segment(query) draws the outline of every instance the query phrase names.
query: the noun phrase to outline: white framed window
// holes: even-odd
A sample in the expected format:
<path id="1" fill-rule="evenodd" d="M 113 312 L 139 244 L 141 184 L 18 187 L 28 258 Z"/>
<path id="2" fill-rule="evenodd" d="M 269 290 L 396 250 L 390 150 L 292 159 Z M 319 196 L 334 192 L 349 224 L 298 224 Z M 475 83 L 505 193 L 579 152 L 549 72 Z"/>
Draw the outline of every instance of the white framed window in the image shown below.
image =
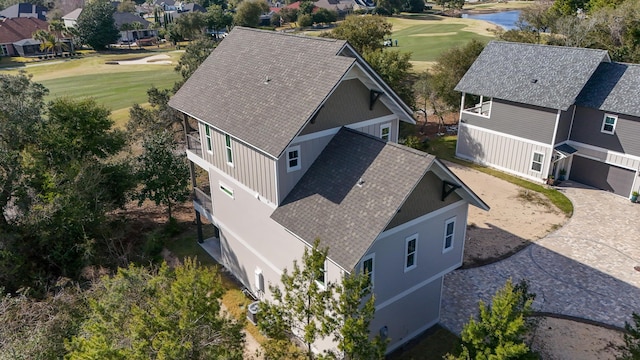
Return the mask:
<path id="1" fill-rule="evenodd" d="M 232 144 L 231 140 L 230 135 L 226 134 L 225 137 L 225 142 L 226 152 L 227 162 L 229 165 L 233 165 L 233 161 Z"/>
<path id="2" fill-rule="evenodd" d="M 413 234 L 405 239 L 405 258 L 404 271 L 406 272 L 416 268 L 417 264 L 417 248 L 418 234 Z"/>
<path id="3" fill-rule="evenodd" d="M 370 254 L 366 256 L 365 256 L 362 261 L 362 272 L 368 276 L 370 286 L 373 287 L 375 279 L 374 278 L 374 271 L 375 273 L 374 262 L 375 254 Z"/>
<path id="4" fill-rule="evenodd" d="M 455 224 L 456 218 L 454 217 L 445 221 L 444 234 L 443 248 L 443 252 L 446 252 L 452 249 L 453 247 L 454 238 L 455 234 Z"/>
<path id="5" fill-rule="evenodd" d="M 226 194 L 233 199 L 234 197 L 234 193 L 233 189 L 226 185 L 220 182 L 219 185 L 220 190 L 224 193 Z"/>
<path id="6" fill-rule="evenodd" d="M 490 117 L 492 105 L 492 98 L 486 98 L 480 95 L 479 102 L 472 107 L 471 108 L 463 109 L 463 112 L 469 113 L 480 116 L 485 117 Z M 464 97 L 463 100 L 464 102 Z"/>
<path id="7" fill-rule="evenodd" d="M 287 172 L 290 172 L 298 170 L 301 168 L 300 150 L 300 146 L 292 146 L 287 150 L 286 154 L 287 168 Z"/>
<path id="8" fill-rule="evenodd" d="M 326 261 L 325 261 L 320 269 L 319 268 L 317 274 L 316 278 L 316 282 L 323 288 L 325 288 L 326 284 L 327 263 Z"/>
<path id="9" fill-rule="evenodd" d="M 605 113 L 601 129 L 602 134 L 603 133 L 609 134 L 613 134 L 615 133 L 615 129 L 618 117 L 616 115 L 606 114 Z"/>
<path id="10" fill-rule="evenodd" d="M 9 54 L 8 50 L 7 45 L 3 44 L 4 45 L 0 45 L 0 56 L 9 56 Z"/>
<path id="11" fill-rule="evenodd" d="M 385 141 L 387 141 L 387 142 L 391 140 L 391 123 L 385 123 L 387 124 L 382 124 L 380 128 L 380 138 Z"/>
<path id="12" fill-rule="evenodd" d="M 544 155 L 543 153 L 537 152 L 534 151 L 533 154 L 531 164 L 531 170 L 540 173 L 542 170 L 543 165 Z"/>
<path id="13" fill-rule="evenodd" d="M 209 125 L 207 124 L 205 124 L 205 138 L 207 149 L 207 150 L 209 153 L 213 153 L 212 146 L 211 130 Z"/>

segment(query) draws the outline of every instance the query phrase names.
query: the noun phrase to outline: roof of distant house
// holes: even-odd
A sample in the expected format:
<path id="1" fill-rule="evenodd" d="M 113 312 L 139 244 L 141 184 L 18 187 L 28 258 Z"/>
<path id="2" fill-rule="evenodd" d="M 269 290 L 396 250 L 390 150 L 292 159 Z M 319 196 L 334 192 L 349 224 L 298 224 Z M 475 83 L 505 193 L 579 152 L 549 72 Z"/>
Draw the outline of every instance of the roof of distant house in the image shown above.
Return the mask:
<path id="1" fill-rule="evenodd" d="M 30 39 L 36 30 L 47 30 L 49 25 L 46 21 L 41 20 L 37 18 L 30 18 L 0 19 L 0 44 L 14 43 L 24 39 Z"/>
<path id="2" fill-rule="evenodd" d="M 640 97 L 637 96 L 640 89 L 640 64 L 610 63 L 601 63 L 576 100 L 576 104 L 581 106 L 598 109 L 604 111 L 625 114 L 640 117 Z"/>
<path id="3" fill-rule="evenodd" d="M 77 20 L 81 13 L 83 8 L 78 8 L 74 10 L 67 14 L 62 17 L 63 20 Z"/>
<path id="4" fill-rule="evenodd" d="M 185 3 L 183 4 L 182 5 L 182 11 L 189 12 L 199 11 L 200 12 L 206 12 L 206 9 L 200 5 L 199 4 L 191 3 Z"/>
<path id="5" fill-rule="evenodd" d="M 607 51 L 603 50 L 493 41 L 492 41 L 485 48 L 455 88 L 458 91 L 543 107 L 565 110 L 574 104 L 578 95 L 601 63 L 610 61 Z"/>
<path id="6" fill-rule="evenodd" d="M 29 3 L 20 3 L 8 7 L 0 12 L 0 18 L 8 18 L 33 17 L 37 18 L 41 20 L 46 20 L 46 15 L 48 10 L 46 7 Z"/>
<path id="7" fill-rule="evenodd" d="M 149 27 L 150 22 L 143 18 L 135 14 L 126 12 L 114 12 L 113 16 L 116 28 L 120 29 L 121 26 L 126 23 L 133 23 L 137 22 L 142 24 L 144 29 Z"/>
<path id="8" fill-rule="evenodd" d="M 340 40 L 301 36 L 239 27 L 235 27 L 168 103 L 173 107 L 230 135 L 260 150 L 274 158 L 278 158 L 304 126 L 320 108 L 323 103 L 344 76 L 359 59 L 339 54 L 347 45 L 346 41 Z M 387 85 L 381 83 L 381 88 L 405 112 L 399 116 L 412 122 L 410 110 Z"/>

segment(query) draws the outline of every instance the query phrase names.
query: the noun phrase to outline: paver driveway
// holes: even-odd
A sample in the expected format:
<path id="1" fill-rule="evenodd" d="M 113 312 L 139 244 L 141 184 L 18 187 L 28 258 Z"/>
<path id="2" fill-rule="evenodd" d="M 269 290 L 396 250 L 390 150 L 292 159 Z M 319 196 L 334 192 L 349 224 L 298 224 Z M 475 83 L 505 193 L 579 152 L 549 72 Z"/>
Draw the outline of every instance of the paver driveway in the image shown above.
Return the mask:
<path id="1" fill-rule="evenodd" d="M 605 192 L 565 182 L 566 186 L 560 188 L 574 204 L 574 215 L 565 226 L 510 257 L 499 262 L 476 268 L 454 271 L 445 277 L 441 310 L 441 324 L 458 335 L 469 318 L 477 313 L 477 304 L 480 299 L 488 302 L 497 289 L 503 286 L 507 279 L 511 278 L 516 282 L 523 278 L 529 280 L 531 291 L 537 294 L 534 310 L 577 317 L 623 328 L 625 321 L 630 321 L 632 311 L 640 313 L 640 272 L 633 269 L 640 264 L 640 204 L 633 204 L 627 199 Z"/>

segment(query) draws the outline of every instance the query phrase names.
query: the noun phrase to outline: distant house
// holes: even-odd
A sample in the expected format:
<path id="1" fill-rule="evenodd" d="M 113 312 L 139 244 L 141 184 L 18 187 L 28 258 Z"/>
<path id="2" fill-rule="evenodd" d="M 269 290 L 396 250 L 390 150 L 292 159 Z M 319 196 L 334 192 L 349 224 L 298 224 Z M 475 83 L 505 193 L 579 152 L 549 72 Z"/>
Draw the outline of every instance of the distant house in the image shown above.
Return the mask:
<path id="1" fill-rule="evenodd" d="M 168 105 L 182 113 L 187 130 L 187 155 L 192 173 L 196 222 L 201 230 L 201 215 L 209 220 L 216 236 L 204 242 L 215 258 L 232 273 L 260 300 L 272 299 L 269 284 L 279 284 L 283 270 L 290 267 L 317 238 L 329 249 L 328 258 L 318 277 L 319 285 L 339 281 L 346 274 L 367 272 L 376 298 L 376 315 L 369 331 L 389 339 L 390 352 L 439 322 L 443 275 L 461 266 L 469 204 L 487 210 L 488 206 L 434 156 L 398 144 L 399 122 L 414 123 L 411 110 L 346 41 L 291 35 L 236 26 L 171 99 Z M 334 347 L 330 338 L 314 344 L 318 350 Z M 196 176 L 196 168 L 207 176 Z"/>
<path id="2" fill-rule="evenodd" d="M 40 42 L 33 39 L 32 34 L 38 30 L 48 30 L 48 23 L 35 17 L 19 17 L 21 18 L 0 19 L 0 56 L 32 56 L 44 53 L 40 50 Z"/>
<path id="3" fill-rule="evenodd" d="M 460 123 L 456 153 L 459 157 L 490 166 L 538 182 L 550 177 L 557 179 L 561 176 L 627 197 L 640 188 L 640 64 L 613 63 L 605 50 L 500 42 L 490 42 L 455 88 L 463 94 L 463 100 L 473 97 L 473 107 L 463 107 L 460 113 Z"/>
<path id="4" fill-rule="evenodd" d="M 116 28 L 120 30 L 120 38 L 117 42 L 125 42 L 129 43 L 134 42 L 140 39 L 146 39 L 158 37 L 158 31 L 154 29 L 148 29 L 151 23 L 145 19 L 133 13 L 119 12 L 115 12 L 113 16 L 114 18 Z M 133 24 L 138 22 L 141 29 L 135 30 L 121 30 L 124 24 Z"/>
<path id="5" fill-rule="evenodd" d="M 77 23 L 77 20 L 82 11 L 82 8 L 78 8 L 63 16 L 62 17 L 63 22 L 66 27 L 71 28 L 75 27 Z"/>
<path id="6" fill-rule="evenodd" d="M 16 18 L 36 18 L 40 20 L 46 21 L 46 17 L 48 9 L 46 7 L 29 3 L 20 3 L 11 6 L 1 11 L 0 12 L 0 19 L 5 18 L 11 19 Z"/>

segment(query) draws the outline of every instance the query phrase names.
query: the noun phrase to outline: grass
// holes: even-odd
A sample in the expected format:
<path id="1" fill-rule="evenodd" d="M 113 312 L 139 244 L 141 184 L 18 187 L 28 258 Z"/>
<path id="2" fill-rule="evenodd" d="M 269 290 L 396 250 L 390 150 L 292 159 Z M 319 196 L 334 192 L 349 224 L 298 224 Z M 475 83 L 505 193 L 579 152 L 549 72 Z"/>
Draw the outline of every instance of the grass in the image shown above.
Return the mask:
<path id="1" fill-rule="evenodd" d="M 545 196 L 560 210 L 569 218 L 573 212 L 573 205 L 569 199 L 563 194 L 555 189 L 539 184 L 534 183 L 524 179 L 504 173 L 495 169 L 472 163 L 455 157 L 455 151 L 457 136 L 447 136 L 429 140 L 425 150 L 441 159 L 462 165 L 482 172 L 512 183 L 525 189 L 537 192 Z"/>
<path id="2" fill-rule="evenodd" d="M 438 325 L 436 325 L 428 330 L 418 339 L 411 341 L 407 349 L 403 351 L 396 351 L 387 357 L 390 360 L 441 360 L 446 353 L 456 354 L 461 340 L 454 334 Z"/>

